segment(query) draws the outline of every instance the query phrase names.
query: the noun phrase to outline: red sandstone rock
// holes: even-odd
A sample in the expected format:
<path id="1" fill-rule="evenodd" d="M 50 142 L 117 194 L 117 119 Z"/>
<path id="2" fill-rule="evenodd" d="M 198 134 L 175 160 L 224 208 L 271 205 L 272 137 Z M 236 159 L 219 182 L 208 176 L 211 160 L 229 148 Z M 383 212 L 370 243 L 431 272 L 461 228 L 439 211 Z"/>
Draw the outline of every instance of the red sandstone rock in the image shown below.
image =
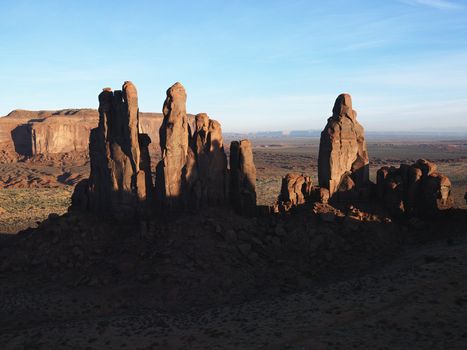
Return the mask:
<path id="1" fill-rule="evenodd" d="M 110 88 L 105 88 L 99 96 L 99 120 L 98 127 L 91 130 L 90 143 L 91 172 L 89 180 L 85 180 L 77 185 L 72 200 L 72 209 L 89 210 L 98 213 L 110 212 L 116 219 L 132 219 L 140 215 L 142 210 L 145 210 L 147 198 L 152 196 L 152 183 L 150 175 L 150 162 L 148 148 L 150 140 L 147 135 L 138 133 L 139 127 L 139 114 L 136 87 L 128 81 L 123 84 L 123 91 L 112 92 Z"/>
<path id="2" fill-rule="evenodd" d="M 385 205 L 393 214 L 400 215 L 404 214 L 421 216 L 432 215 L 447 209 L 452 208 L 453 202 L 451 195 L 451 183 L 447 177 L 436 172 L 436 164 L 423 159 L 421 159 L 411 165 L 402 164 L 399 168 L 391 167 L 384 167 L 378 170 L 377 175 L 377 189 L 378 195 Z"/>
<path id="3" fill-rule="evenodd" d="M 244 140 L 240 141 L 232 141 L 230 148 L 230 196 L 233 207 L 239 213 L 243 215 L 255 215 L 256 211 L 256 169 L 253 160 L 253 156 L 251 142 L 248 140 Z"/>
<path id="4" fill-rule="evenodd" d="M 339 189 L 342 181 L 348 181 L 347 176 L 349 174 L 356 187 L 363 187 L 367 185 L 369 180 L 369 160 L 364 135 L 364 128 L 356 121 L 357 114 L 352 108 L 352 103 L 351 96 L 347 94 L 340 94 L 336 100 L 333 110 L 333 115 L 329 118 L 326 126 L 321 134 L 318 164 L 318 174 L 320 187 L 328 188 L 331 198 Z"/>
<path id="5" fill-rule="evenodd" d="M 160 142 L 162 158 L 157 167 L 156 174 L 156 191 L 160 202 L 168 211 L 180 210 L 184 208 L 186 197 L 186 171 L 189 143 L 189 129 L 186 111 L 186 93 L 182 84 L 178 82 L 167 90 L 167 96 L 163 106 L 164 119 L 160 129 Z"/>
<path id="6" fill-rule="evenodd" d="M 289 210 L 294 207 L 304 204 L 311 194 L 312 188 L 312 183 L 310 177 L 298 174 L 289 173 L 284 177 L 282 179 L 281 192 L 275 205 L 273 209 L 274 212 L 285 212 Z"/>

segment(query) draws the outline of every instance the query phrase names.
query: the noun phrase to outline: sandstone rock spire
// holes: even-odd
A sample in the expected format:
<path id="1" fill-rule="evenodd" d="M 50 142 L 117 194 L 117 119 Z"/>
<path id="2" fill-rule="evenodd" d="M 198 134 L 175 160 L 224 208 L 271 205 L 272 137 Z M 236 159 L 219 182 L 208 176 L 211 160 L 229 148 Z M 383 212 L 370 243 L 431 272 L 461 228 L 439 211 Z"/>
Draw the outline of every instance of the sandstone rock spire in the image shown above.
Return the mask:
<path id="1" fill-rule="evenodd" d="M 329 118 L 326 126 L 321 134 L 319 151 L 318 166 L 318 177 L 320 187 L 327 188 L 331 197 L 339 190 L 344 193 L 351 192 L 355 192 L 360 188 L 364 187 L 369 181 L 369 161 L 364 134 L 364 130 L 357 120 L 357 113 L 352 108 L 352 100 L 350 94 L 340 94 L 336 100 L 333 109 L 333 115 Z"/>
<path id="2" fill-rule="evenodd" d="M 168 89 L 166 94 L 167 96 L 163 106 L 163 112 L 164 118 L 160 130 L 160 138 L 161 156 L 162 158 L 157 167 L 156 174 L 156 188 L 158 199 L 163 206 L 170 211 L 183 209 L 185 200 L 186 184 L 186 170 L 189 142 L 189 128 L 186 111 L 186 92 L 182 84 L 177 82 Z"/>
<path id="3" fill-rule="evenodd" d="M 201 113 L 196 115 L 196 129 L 193 136 L 193 143 L 196 156 L 197 168 L 197 173 L 200 185 L 201 202 L 210 205 L 221 205 L 226 204 L 228 196 L 227 181 L 227 158 L 224 149 L 222 132 L 220 123 L 215 120 L 211 120 L 206 113 Z"/>
<path id="4" fill-rule="evenodd" d="M 230 196 L 233 207 L 239 214 L 246 215 L 255 215 L 256 211 L 256 169 L 253 160 L 253 155 L 251 142 L 248 140 L 244 140 L 240 141 L 232 141 L 230 148 Z"/>
<path id="5" fill-rule="evenodd" d="M 148 147 L 150 140 L 147 134 L 138 134 L 139 122 L 139 116 L 137 94 L 135 86 L 127 80 L 123 86 L 122 91 L 118 90 L 113 92 L 110 88 L 104 88 L 99 97 L 99 122 L 98 127 L 92 130 L 90 136 L 90 145 L 91 171 L 89 179 L 77 186 L 73 196 L 72 207 L 100 213 L 105 212 L 110 212 L 117 218 L 125 218 L 130 219 L 141 215 L 147 199 L 152 197 L 152 182 L 150 178 L 150 159 L 148 155 Z"/>

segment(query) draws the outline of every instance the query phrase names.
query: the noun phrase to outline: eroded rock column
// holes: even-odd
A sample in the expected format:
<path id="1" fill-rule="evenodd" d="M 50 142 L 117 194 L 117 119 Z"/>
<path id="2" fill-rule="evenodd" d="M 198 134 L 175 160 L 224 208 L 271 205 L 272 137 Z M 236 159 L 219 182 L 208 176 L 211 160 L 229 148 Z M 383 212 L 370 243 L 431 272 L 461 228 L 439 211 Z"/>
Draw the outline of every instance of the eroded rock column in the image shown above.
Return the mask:
<path id="1" fill-rule="evenodd" d="M 99 122 L 98 127 L 92 130 L 90 136 L 90 147 L 91 169 L 90 178 L 75 189 L 73 207 L 100 213 L 110 212 L 117 219 L 131 219 L 142 216 L 146 209 L 147 199 L 151 197 L 152 189 L 152 182 L 150 178 L 150 162 L 148 148 L 150 140 L 147 135 L 138 133 L 139 121 L 138 101 L 136 87 L 130 82 L 126 80 L 121 91 L 117 90 L 113 92 L 110 88 L 105 88 L 99 96 Z"/>
<path id="2" fill-rule="evenodd" d="M 186 112 L 186 93 L 182 84 L 177 82 L 167 90 L 167 96 L 163 106 L 163 111 L 164 119 L 160 131 L 160 143 L 162 158 L 157 167 L 156 174 L 156 188 L 158 199 L 164 208 L 170 211 L 180 210 L 184 208 L 185 197 L 186 193 L 187 161 L 189 141 L 189 129 Z"/>
<path id="3" fill-rule="evenodd" d="M 239 214 L 246 215 L 256 215 L 256 170 L 253 159 L 253 155 L 251 142 L 248 140 L 243 140 L 241 141 L 235 141 L 231 142 L 230 151 L 230 196 L 233 207 Z"/>
<path id="4" fill-rule="evenodd" d="M 352 108 L 352 102 L 350 94 L 340 94 L 336 100 L 333 109 L 333 115 L 329 118 L 326 126 L 321 134 L 319 151 L 318 166 L 318 177 L 320 187 L 327 188 L 331 198 L 338 190 L 343 194 L 348 192 L 351 198 L 354 192 L 368 184 L 369 178 L 369 161 L 366 144 L 364 137 L 364 128 L 356 121 L 357 113 Z"/>

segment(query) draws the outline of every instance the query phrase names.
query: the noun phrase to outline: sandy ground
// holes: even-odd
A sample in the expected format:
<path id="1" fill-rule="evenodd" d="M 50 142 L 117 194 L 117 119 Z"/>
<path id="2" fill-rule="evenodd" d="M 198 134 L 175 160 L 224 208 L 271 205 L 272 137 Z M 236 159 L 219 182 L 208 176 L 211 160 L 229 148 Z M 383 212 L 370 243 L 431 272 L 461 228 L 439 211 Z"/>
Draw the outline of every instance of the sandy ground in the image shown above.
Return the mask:
<path id="1" fill-rule="evenodd" d="M 104 298 L 86 306 L 92 311 L 77 312 L 75 316 L 64 319 L 60 317 L 30 326 L 11 328 L 3 322 L 0 329 L 0 343 L 2 349 L 223 349 L 457 349 L 467 349 L 467 242 L 464 236 L 454 240 L 433 242 L 422 247 L 408 247 L 392 262 L 366 275 L 315 287 L 300 293 L 285 294 L 276 298 L 263 300 L 260 294 L 256 300 L 229 306 L 210 309 L 169 314 L 150 309 L 130 311 L 99 317 L 97 310 L 106 307 Z M 55 291 L 46 285 L 39 291 L 19 291 L 13 301 L 2 295 L 2 304 L 14 302 L 29 303 L 34 310 L 52 314 L 60 310 L 60 291 Z M 83 296 L 91 291 L 82 290 Z"/>

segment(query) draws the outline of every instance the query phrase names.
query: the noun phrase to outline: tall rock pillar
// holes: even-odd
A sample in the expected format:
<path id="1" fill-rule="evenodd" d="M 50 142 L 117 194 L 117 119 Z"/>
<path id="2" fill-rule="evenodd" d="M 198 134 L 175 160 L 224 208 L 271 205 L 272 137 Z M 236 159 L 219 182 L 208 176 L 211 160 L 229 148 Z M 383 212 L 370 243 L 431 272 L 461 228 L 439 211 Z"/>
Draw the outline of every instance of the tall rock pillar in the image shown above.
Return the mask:
<path id="1" fill-rule="evenodd" d="M 333 115 L 329 118 L 326 126 L 321 134 L 319 150 L 318 167 L 319 186 L 328 189 L 331 197 L 338 191 L 342 193 L 350 193 L 357 194 L 357 190 L 366 186 L 369 180 L 369 159 L 364 134 L 364 130 L 357 120 L 357 113 L 352 108 L 352 100 L 350 94 L 340 94 L 336 100 L 333 109 Z"/>

